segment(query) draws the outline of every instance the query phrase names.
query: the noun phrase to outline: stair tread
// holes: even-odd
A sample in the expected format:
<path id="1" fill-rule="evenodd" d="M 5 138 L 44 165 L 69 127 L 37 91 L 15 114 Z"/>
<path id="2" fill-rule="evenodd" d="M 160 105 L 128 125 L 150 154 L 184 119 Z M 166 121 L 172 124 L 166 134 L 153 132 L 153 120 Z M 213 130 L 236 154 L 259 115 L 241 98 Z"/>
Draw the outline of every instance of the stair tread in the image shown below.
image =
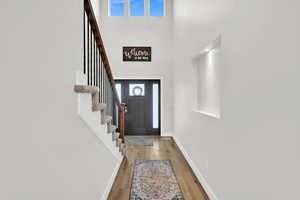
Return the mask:
<path id="1" fill-rule="evenodd" d="M 112 125 L 111 126 L 112 132 L 116 131 L 117 127 L 118 126 Z"/>
<path id="2" fill-rule="evenodd" d="M 111 121 L 112 119 L 112 117 L 108 115 L 107 114 L 104 118 L 104 121 L 107 123 Z"/>
<path id="3" fill-rule="evenodd" d="M 92 111 L 100 111 L 104 110 L 107 106 L 106 104 L 100 103 L 96 105 L 93 105 L 92 109 L 94 110 Z"/>
<path id="4" fill-rule="evenodd" d="M 119 138 L 120 134 L 121 133 L 116 132 L 114 133 L 113 134 L 113 141 L 115 141 Z"/>
<path id="5" fill-rule="evenodd" d="M 118 138 L 116 142 L 117 142 L 117 147 L 119 147 L 122 143 L 122 139 L 120 138 Z"/>
<path id="6" fill-rule="evenodd" d="M 101 116 L 101 124 L 106 124 L 111 122 L 112 121 L 112 117 L 108 115 L 105 115 L 102 111 Z"/>
<path id="7" fill-rule="evenodd" d="M 99 88 L 94 86 L 80 85 L 75 85 L 74 87 L 74 91 L 77 93 L 87 93 L 94 94 L 98 92 L 99 90 Z"/>
<path id="8" fill-rule="evenodd" d="M 125 147 L 121 153 L 122 153 L 122 156 L 125 156 L 126 152 L 126 148 Z"/>
<path id="9" fill-rule="evenodd" d="M 112 120 L 112 117 L 108 115 L 107 116 L 106 114 L 105 119 L 110 120 Z"/>
<path id="10" fill-rule="evenodd" d="M 125 147 L 125 144 L 123 143 L 122 142 L 119 146 L 119 151 L 122 152 Z"/>
<path id="11" fill-rule="evenodd" d="M 126 146 L 127 148 L 126 144 L 123 143 L 123 145 L 121 151 L 122 155 L 124 156 L 126 153 L 127 149 Z"/>

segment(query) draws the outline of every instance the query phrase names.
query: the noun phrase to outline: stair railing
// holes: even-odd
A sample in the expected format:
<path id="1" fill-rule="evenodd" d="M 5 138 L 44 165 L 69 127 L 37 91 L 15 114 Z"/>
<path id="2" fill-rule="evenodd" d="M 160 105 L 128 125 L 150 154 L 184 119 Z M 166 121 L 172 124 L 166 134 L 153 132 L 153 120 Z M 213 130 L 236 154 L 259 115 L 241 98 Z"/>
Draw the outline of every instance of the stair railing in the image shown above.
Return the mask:
<path id="1" fill-rule="evenodd" d="M 83 45 L 84 49 L 83 56 L 84 66 L 83 71 L 87 78 L 87 85 L 97 87 L 99 90 L 99 103 L 106 104 L 106 115 L 112 116 L 112 122 L 117 126 L 120 133 L 120 137 L 124 144 L 125 128 L 125 106 L 120 102 L 115 85 L 115 82 L 112 73 L 108 58 L 100 32 L 98 24 L 90 0 L 84 0 L 83 28 Z"/>

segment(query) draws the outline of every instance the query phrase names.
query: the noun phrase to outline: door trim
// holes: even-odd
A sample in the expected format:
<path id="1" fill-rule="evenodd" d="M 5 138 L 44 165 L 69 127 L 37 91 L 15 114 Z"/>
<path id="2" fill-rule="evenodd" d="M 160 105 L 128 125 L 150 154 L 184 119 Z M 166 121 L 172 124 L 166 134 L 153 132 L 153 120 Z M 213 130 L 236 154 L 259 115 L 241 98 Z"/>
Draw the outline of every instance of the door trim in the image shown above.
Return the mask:
<path id="1" fill-rule="evenodd" d="M 164 88 L 164 77 L 162 76 L 114 76 L 114 80 L 160 80 L 160 134 L 161 136 L 165 136 L 166 135 L 165 128 L 165 113 Z"/>

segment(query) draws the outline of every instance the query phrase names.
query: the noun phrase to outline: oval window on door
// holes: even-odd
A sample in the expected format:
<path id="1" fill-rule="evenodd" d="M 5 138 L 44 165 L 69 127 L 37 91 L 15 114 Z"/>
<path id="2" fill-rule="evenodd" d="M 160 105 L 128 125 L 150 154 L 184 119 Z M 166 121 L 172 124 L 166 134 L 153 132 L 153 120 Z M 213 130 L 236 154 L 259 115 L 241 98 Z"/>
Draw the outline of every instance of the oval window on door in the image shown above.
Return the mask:
<path id="1" fill-rule="evenodd" d="M 145 96 L 145 85 L 143 84 L 129 84 L 129 96 Z"/>

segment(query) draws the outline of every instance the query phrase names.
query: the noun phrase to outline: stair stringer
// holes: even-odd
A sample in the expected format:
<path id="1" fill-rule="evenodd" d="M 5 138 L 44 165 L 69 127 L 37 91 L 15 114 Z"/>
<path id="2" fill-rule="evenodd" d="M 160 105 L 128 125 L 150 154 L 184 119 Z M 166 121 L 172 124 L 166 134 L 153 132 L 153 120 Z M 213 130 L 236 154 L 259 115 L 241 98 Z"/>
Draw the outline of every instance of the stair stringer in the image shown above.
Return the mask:
<path id="1" fill-rule="evenodd" d="M 114 141 L 112 141 L 112 133 L 109 133 L 108 128 L 108 124 L 101 124 L 101 116 L 100 111 L 94 112 L 92 110 L 92 96 L 89 94 L 78 93 L 78 99 L 77 97 L 78 105 L 78 109 L 77 107 L 78 114 L 80 118 L 89 129 L 101 140 L 110 151 L 118 160 L 122 160 L 123 156 L 120 154 L 119 149 Z M 78 71 L 76 73 L 76 85 L 86 85 L 87 81 L 86 77 L 82 72 Z"/>

